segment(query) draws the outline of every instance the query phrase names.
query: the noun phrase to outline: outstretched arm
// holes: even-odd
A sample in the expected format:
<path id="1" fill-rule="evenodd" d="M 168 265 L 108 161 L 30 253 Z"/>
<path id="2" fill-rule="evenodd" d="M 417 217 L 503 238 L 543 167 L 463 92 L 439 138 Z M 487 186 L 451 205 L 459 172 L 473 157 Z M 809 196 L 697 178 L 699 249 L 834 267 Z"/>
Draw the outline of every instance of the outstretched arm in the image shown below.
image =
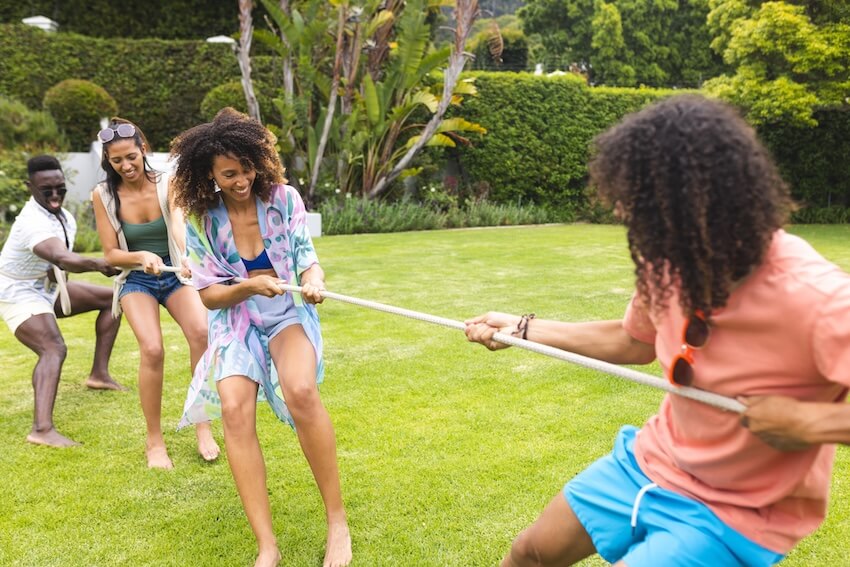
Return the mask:
<path id="1" fill-rule="evenodd" d="M 526 339 L 585 356 L 616 364 L 646 364 L 655 360 L 655 350 L 654 345 L 639 341 L 626 332 L 621 320 L 598 321 L 571 323 L 534 318 L 527 323 Z M 491 350 L 505 348 L 508 346 L 491 339 L 496 332 L 508 334 L 516 333 L 521 316 L 491 312 L 466 321 L 466 334 L 469 341 L 481 343 Z"/>
<path id="2" fill-rule="evenodd" d="M 114 276 L 119 272 L 101 259 L 85 257 L 68 250 L 63 242 L 58 238 L 53 237 L 45 240 L 38 244 L 33 248 L 33 252 L 39 257 L 47 261 L 65 271 L 74 273 L 93 272 L 97 271 L 107 276 Z"/>

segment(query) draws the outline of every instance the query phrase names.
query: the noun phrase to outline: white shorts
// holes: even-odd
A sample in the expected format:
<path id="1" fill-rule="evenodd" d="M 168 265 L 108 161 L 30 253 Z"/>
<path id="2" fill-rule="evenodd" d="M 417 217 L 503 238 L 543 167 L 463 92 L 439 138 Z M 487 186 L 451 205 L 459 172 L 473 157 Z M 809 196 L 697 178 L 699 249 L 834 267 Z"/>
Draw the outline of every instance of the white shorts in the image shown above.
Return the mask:
<path id="1" fill-rule="evenodd" d="M 43 301 L 31 301 L 15 303 L 0 301 L 0 314 L 13 334 L 20 325 L 33 316 L 41 314 L 49 314 L 55 317 L 53 304 Z"/>

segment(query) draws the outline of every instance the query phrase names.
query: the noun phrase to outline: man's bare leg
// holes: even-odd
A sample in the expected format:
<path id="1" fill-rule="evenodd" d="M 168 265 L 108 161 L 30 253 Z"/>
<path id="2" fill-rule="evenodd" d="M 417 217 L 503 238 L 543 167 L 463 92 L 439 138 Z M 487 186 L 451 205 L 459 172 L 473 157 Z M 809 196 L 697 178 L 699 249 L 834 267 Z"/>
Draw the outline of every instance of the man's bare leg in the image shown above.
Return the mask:
<path id="1" fill-rule="evenodd" d="M 53 412 L 62 366 L 67 353 L 67 349 L 53 314 L 38 314 L 28 319 L 16 329 L 15 335 L 18 340 L 37 354 L 38 360 L 33 371 L 32 380 L 34 395 L 34 416 L 32 429 L 27 438 L 27 442 L 55 447 L 68 447 L 80 444 L 62 435 L 55 429 L 53 421 Z"/>
<path id="2" fill-rule="evenodd" d="M 82 282 L 68 282 L 67 285 L 71 302 L 71 312 L 67 317 L 96 310 L 100 312 L 97 318 L 95 328 L 95 349 L 91 371 L 85 383 L 90 389 L 126 390 L 126 388 L 114 380 L 109 373 L 108 364 L 120 325 L 120 319 L 113 318 L 111 314 L 112 289 Z M 55 310 L 57 318 L 66 317 L 57 303 Z"/>

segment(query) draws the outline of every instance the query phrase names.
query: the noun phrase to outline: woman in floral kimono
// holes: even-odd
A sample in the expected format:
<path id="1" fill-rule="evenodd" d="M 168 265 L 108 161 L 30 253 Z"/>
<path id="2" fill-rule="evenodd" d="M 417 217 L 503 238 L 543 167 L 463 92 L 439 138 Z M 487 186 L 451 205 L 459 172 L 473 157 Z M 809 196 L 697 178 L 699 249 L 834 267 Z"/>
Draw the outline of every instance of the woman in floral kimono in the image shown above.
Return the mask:
<path id="1" fill-rule="evenodd" d="M 323 374 L 321 333 L 315 305 L 323 300 L 324 276 L 306 226 L 306 212 L 300 196 L 294 188 L 284 184 L 283 169 L 274 147 L 275 137 L 257 121 L 227 107 L 211 121 L 184 132 L 172 143 L 172 156 L 178 160 L 172 183 L 176 202 L 188 216 L 187 242 L 194 284 L 209 312 L 209 347 L 196 370 L 180 426 L 222 416 L 228 461 L 247 516 L 258 543 L 257 566 L 276 565 L 281 558 L 272 526 L 264 460 L 256 433 L 256 403 L 259 396 L 267 400 L 277 417 L 294 427 L 327 509 L 328 532 L 324 567 L 347 565 L 351 559 L 351 542 L 341 495 L 333 426 L 317 390 Z M 300 295 L 281 292 L 279 283 L 296 283 L 304 289 Z"/>

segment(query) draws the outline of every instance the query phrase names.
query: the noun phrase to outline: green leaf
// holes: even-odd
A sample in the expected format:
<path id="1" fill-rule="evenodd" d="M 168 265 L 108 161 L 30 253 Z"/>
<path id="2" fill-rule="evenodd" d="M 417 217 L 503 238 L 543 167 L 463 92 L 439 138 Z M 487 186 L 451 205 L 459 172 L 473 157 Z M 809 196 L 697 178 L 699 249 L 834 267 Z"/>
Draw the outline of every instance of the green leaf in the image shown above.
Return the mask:
<path id="1" fill-rule="evenodd" d="M 372 80 L 370 75 L 366 73 L 363 80 L 364 90 L 364 101 L 366 108 L 367 117 L 371 125 L 374 126 L 380 122 L 381 114 L 381 106 L 378 97 L 377 90 L 375 84 Z"/>

